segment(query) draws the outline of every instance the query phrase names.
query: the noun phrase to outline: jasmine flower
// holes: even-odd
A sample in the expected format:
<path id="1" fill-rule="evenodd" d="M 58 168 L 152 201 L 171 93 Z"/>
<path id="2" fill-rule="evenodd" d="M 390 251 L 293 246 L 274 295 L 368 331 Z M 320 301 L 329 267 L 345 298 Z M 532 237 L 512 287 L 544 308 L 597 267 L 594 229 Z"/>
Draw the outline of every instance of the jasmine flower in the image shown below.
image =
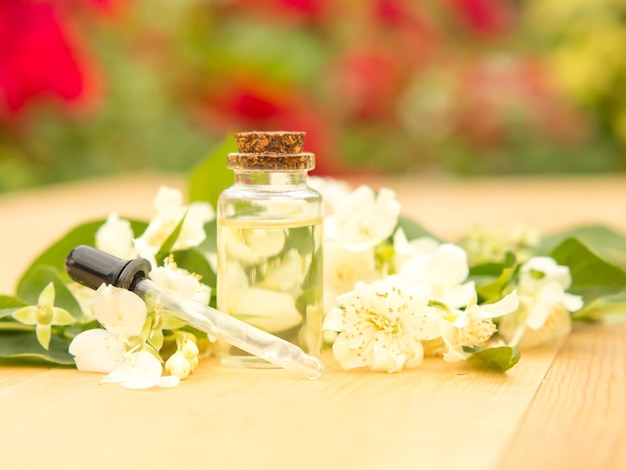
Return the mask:
<path id="1" fill-rule="evenodd" d="M 441 317 L 435 310 L 427 306 L 427 299 L 423 293 L 412 289 L 399 277 L 393 276 L 368 284 L 358 283 L 353 291 L 338 298 L 339 307 L 333 309 L 327 314 L 323 328 L 340 332 L 333 345 L 333 354 L 344 369 L 359 367 L 368 367 L 373 370 L 381 370 L 389 372 L 397 372 L 405 367 L 410 368 L 417 366 L 422 363 L 424 352 L 421 340 L 432 340 L 439 337 L 439 322 Z"/>
<path id="2" fill-rule="evenodd" d="M 157 351 L 146 343 L 150 330 L 150 320 L 148 319 L 146 306 L 142 299 L 130 291 L 103 284 L 98 290 L 94 299 L 94 316 L 105 329 L 91 329 L 78 334 L 70 344 L 69 351 L 74 357 L 78 370 L 108 373 L 101 381 L 119 383 L 126 388 L 148 388 L 154 386 L 162 386 L 167 387 L 176 385 L 178 379 L 169 377 L 162 377 L 162 365 Z"/>
<path id="3" fill-rule="evenodd" d="M 512 346 L 518 345 L 524 347 L 536 346 L 567 335 L 571 330 L 571 319 L 569 313 L 578 310 L 584 305 L 581 296 L 569 295 L 566 291 L 571 285 L 571 276 L 568 267 L 559 265 L 552 257 L 535 257 L 526 262 L 520 270 L 520 280 L 517 289 L 520 300 L 520 307 L 514 315 L 503 318 L 499 328 L 500 335 Z"/>
<path id="4" fill-rule="evenodd" d="M 54 285 L 51 281 L 39 295 L 37 304 L 21 308 L 13 313 L 12 317 L 19 322 L 28 325 L 35 325 L 35 332 L 38 341 L 44 349 L 48 350 L 52 332 L 52 325 L 69 325 L 75 322 L 75 320 L 70 313 L 63 309 L 54 306 L 55 296 L 55 290 Z"/>

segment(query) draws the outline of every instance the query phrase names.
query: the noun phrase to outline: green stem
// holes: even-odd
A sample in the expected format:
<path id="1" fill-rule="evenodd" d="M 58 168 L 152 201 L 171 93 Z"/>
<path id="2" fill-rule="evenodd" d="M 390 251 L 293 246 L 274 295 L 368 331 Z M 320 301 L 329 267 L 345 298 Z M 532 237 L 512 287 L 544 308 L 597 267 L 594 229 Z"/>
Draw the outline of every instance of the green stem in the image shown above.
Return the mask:
<path id="1" fill-rule="evenodd" d="M 0 322 L 0 331 L 28 331 L 35 332 L 35 325 L 27 325 L 19 323 L 9 322 Z"/>

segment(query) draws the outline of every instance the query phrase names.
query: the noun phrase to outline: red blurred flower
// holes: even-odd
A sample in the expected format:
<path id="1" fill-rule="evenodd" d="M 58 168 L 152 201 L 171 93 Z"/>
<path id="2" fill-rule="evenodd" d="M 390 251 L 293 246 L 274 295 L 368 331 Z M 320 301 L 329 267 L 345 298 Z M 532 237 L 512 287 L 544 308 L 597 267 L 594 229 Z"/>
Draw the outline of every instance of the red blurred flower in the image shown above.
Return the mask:
<path id="1" fill-rule="evenodd" d="M 87 86 L 85 74 L 75 50 L 63 25 L 62 17 L 51 2 L 24 0 L 3 0 L 0 4 L 0 99 L 10 113 L 16 113 L 26 106 L 32 99 L 47 96 L 57 97 L 66 102 L 75 102 L 84 98 Z"/>
<path id="2" fill-rule="evenodd" d="M 371 7 L 372 15 L 374 21 L 369 34 L 378 34 L 378 42 L 387 44 L 390 49 L 389 54 L 402 60 L 407 67 L 413 66 L 420 67 L 430 60 L 432 55 L 441 44 L 445 41 L 438 28 L 424 12 L 424 8 L 406 0 L 376 0 Z"/>
<path id="3" fill-rule="evenodd" d="M 330 73 L 337 105 L 341 106 L 341 111 L 347 114 L 351 118 L 364 120 L 387 119 L 394 115 L 394 109 L 397 96 L 402 88 L 403 71 L 395 56 L 391 53 L 383 50 L 365 49 L 348 53 L 338 59 Z"/>
<path id="4" fill-rule="evenodd" d="M 225 77 L 206 94 L 199 110 L 200 117 L 206 127 L 220 135 L 226 135 L 236 131 L 271 130 L 306 131 L 305 150 L 316 154 L 316 174 L 331 174 L 342 170 L 336 159 L 336 152 L 330 144 L 332 138 L 330 130 L 317 106 L 295 90 L 291 90 L 278 83 L 270 83 L 259 79 L 251 80 Z"/>
<path id="5" fill-rule="evenodd" d="M 514 9 L 508 1 L 504 0 L 447 0 L 451 7 L 456 13 L 462 24 L 472 32 L 482 35 L 494 35 L 506 32 L 511 29 L 514 17 Z"/>

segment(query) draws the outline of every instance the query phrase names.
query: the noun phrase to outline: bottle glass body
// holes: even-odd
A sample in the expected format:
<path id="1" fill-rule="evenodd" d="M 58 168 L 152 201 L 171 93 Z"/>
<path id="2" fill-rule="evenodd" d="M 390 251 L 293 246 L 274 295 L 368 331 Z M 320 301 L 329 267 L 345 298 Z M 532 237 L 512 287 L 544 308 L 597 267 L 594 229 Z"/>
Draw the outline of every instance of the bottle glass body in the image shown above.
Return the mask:
<path id="1" fill-rule="evenodd" d="M 251 171 L 235 169 L 235 184 L 221 194 L 218 202 L 217 217 L 218 276 L 217 287 L 218 309 L 297 345 L 310 355 L 319 356 L 321 347 L 322 303 L 322 232 L 321 195 L 306 185 L 307 171 Z M 220 347 L 220 360 L 224 364 L 258 367 L 271 367 L 270 363 L 223 343 Z"/>

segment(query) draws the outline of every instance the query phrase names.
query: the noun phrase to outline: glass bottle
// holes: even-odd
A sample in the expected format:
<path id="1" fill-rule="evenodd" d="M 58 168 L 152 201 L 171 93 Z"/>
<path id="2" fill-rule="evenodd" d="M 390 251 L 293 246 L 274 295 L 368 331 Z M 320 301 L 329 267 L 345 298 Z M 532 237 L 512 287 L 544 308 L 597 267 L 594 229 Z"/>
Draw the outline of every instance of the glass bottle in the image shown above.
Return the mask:
<path id="1" fill-rule="evenodd" d="M 227 166 L 234 171 L 235 183 L 219 196 L 217 211 L 217 240 L 218 262 L 217 297 L 218 309 L 297 345 L 307 353 L 316 356 L 320 356 L 323 297 L 321 195 L 307 185 L 307 172 L 314 168 L 314 154 L 302 151 L 305 133 L 301 132 L 243 132 L 236 134 L 238 152 L 228 155 Z M 254 367 L 273 367 L 269 363 L 227 344 L 222 344 L 219 349 L 222 364 Z"/>

